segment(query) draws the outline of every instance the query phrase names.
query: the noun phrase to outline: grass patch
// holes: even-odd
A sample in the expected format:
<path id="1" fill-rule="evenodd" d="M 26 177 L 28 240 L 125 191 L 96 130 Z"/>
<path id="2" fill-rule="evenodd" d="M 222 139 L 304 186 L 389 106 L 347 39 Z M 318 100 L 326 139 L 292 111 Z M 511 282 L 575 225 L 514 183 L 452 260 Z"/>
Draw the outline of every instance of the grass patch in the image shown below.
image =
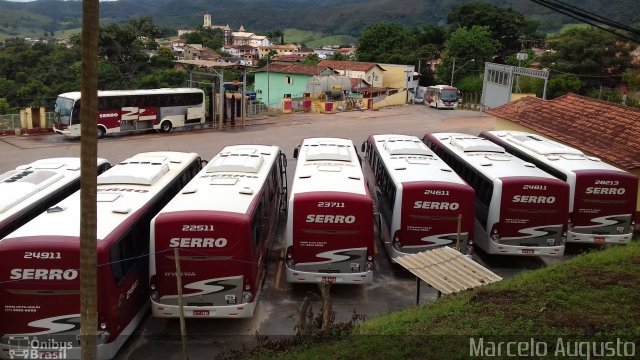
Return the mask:
<path id="1" fill-rule="evenodd" d="M 550 356 L 555 353 L 558 337 L 565 341 L 614 341 L 618 338 L 635 342 L 640 335 L 640 243 L 635 241 L 629 245 L 611 247 L 605 250 L 581 255 L 567 262 L 532 271 L 522 273 L 514 278 L 484 287 L 448 296 L 436 302 L 373 319 L 356 328 L 352 334 L 339 340 L 320 344 L 307 344 L 283 351 L 266 350 L 254 358 L 265 359 L 276 356 L 281 359 L 456 359 L 470 357 L 470 337 L 496 341 L 528 341 L 532 338 L 548 344 Z"/>

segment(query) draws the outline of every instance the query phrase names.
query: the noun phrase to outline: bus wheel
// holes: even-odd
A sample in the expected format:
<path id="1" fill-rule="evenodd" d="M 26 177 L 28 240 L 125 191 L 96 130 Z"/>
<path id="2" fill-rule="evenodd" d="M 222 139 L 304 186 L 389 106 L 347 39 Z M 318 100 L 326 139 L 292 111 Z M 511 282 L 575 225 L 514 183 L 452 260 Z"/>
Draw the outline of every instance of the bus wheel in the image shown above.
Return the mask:
<path id="1" fill-rule="evenodd" d="M 97 138 L 99 139 L 104 137 L 105 133 L 105 129 L 103 127 L 99 126 L 97 128 Z"/>
<path id="2" fill-rule="evenodd" d="M 168 132 L 171 130 L 172 126 L 171 122 L 167 120 L 167 121 L 162 122 L 160 129 L 161 132 Z"/>

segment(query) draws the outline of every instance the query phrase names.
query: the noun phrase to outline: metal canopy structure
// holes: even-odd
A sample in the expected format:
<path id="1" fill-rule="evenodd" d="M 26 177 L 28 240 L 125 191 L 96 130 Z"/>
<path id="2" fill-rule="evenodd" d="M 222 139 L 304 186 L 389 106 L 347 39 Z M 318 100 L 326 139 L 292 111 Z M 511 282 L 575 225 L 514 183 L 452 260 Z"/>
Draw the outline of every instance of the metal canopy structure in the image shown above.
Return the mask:
<path id="1" fill-rule="evenodd" d="M 396 262 L 412 273 L 418 278 L 427 283 L 439 291 L 444 294 L 449 294 L 480 286 L 486 285 L 500 281 L 502 278 L 469 258 L 461 253 L 449 247 L 443 247 L 434 250 L 403 256 L 396 258 Z"/>
<path id="2" fill-rule="evenodd" d="M 512 92 L 514 76 L 526 76 L 544 79 L 543 99 L 546 99 L 546 91 L 549 72 L 544 70 L 533 69 L 493 63 L 486 62 L 485 67 L 482 93 L 481 98 L 480 111 L 484 111 L 485 108 L 492 108 L 506 104 L 510 102 Z"/>

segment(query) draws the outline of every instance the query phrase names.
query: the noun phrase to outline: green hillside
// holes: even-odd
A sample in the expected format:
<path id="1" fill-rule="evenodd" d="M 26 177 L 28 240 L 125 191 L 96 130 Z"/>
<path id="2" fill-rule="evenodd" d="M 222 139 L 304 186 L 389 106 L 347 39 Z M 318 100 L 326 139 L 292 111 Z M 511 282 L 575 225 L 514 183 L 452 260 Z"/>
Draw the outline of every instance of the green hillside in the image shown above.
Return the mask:
<path id="1" fill-rule="evenodd" d="M 534 271 L 524 272 L 512 279 L 444 298 L 433 303 L 373 319 L 356 328 L 353 335 L 336 338 L 341 340 L 324 344 L 308 345 L 282 352 L 263 350 L 253 354 L 255 358 L 266 359 L 276 356 L 280 359 L 456 359 L 470 358 L 471 338 L 476 346 L 482 337 L 488 347 L 490 342 L 515 341 L 526 343 L 546 344 L 548 358 L 567 358 L 558 347 L 576 341 L 587 342 L 637 342 L 640 336 L 640 245 L 637 241 L 625 246 L 619 246 L 577 257 L 567 262 Z M 526 358 L 540 358 L 543 356 L 531 356 L 527 351 Z M 502 356 L 497 358 L 523 358 L 523 356 L 509 357 Z M 576 358 L 585 359 L 590 357 L 581 356 Z M 637 355 L 638 344 L 634 347 Z"/>

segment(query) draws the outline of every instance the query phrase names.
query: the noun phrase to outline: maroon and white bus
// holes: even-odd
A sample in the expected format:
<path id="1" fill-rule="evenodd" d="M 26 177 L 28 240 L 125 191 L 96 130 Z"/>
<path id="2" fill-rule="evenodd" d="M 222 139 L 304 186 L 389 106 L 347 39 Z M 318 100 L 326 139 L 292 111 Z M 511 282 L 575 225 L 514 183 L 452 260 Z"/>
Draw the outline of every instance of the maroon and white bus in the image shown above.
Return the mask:
<path id="1" fill-rule="evenodd" d="M 277 230 L 280 212 L 286 210 L 286 157 L 277 147 L 261 145 L 237 145 L 225 147 L 151 222 L 151 238 L 150 281 L 152 310 L 155 317 L 179 317 L 179 309 L 174 249 L 178 249 L 178 256 L 180 261 L 184 317 L 242 318 L 253 316 L 266 272 L 269 251 Z"/>
<path id="2" fill-rule="evenodd" d="M 80 189 L 80 158 L 69 157 L 71 158 L 51 158 L 41 159 L 29 164 L 19 166 L 15 169 L 0 175 L 0 230 L 0 239 L 17 229 L 50 207 Z M 107 160 L 98 158 L 97 163 L 98 176 L 111 166 Z"/>
<path id="3" fill-rule="evenodd" d="M 97 137 L 101 138 L 106 134 L 144 130 L 158 130 L 162 132 L 167 132 L 174 128 L 183 127 L 187 125 L 203 124 L 205 120 L 205 96 L 203 90 L 196 88 L 165 88 L 161 89 L 125 90 L 98 91 Z M 57 98 L 54 111 L 54 132 L 72 137 L 77 137 L 81 136 L 80 123 L 80 92 L 61 93 Z"/>
<path id="4" fill-rule="evenodd" d="M 307 283 L 331 282 L 350 284 L 368 284 L 372 282 L 374 266 L 374 242 L 373 203 L 361 167 L 358 154 L 351 140 L 335 138 L 312 138 L 304 140 L 294 151 L 294 158 L 298 159 L 290 196 L 286 232 L 286 276 L 288 282 Z"/>
<path id="5" fill-rule="evenodd" d="M 375 184 L 375 193 L 379 212 L 382 216 L 377 226 L 387 253 L 394 262 L 396 257 L 446 246 L 453 247 L 465 254 L 469 254 L 473 243 L 475 193 L 473 189 L 468 185 L 442 160 L 417 137 L 404 135 L 386 134 L 370 136 L 362 145 L 362 150 L 371 170 L 371 184 Z M 458 216 L 460 216 L 460 233 L 458 233 Z"/>
<path id="6" fill-rule="evenodd" d="M 173 152 L 151 152 L 138 154 L 114 166 L 97 178 L 97 262 L 98 357 L 102 359 L 112 358 L 143 318 L 149 304 L 148 269 L 149 225 L 152 218 L 202 167 L 198 154 Z M 78 191 L 52 207 L 0 241 L 0 357 L 9 358 L 27 349 L 32 359 L 35 350 L 38 358 L 79 358 L 80 296 L 79 280 L 80 232 L 80 192 Z M 63 345 L 64 349 L 45 348 L 52 343 Z"/>
<path id="7" fill-rule="evenodd" d="M 533 256 L 562 256 L 564 252 L 568 222 L 569 186 L 533 165 L 506 152 L 503 148 L 486 139 L 476 136 L 458 133 L 434 133 L 425 135 L 423 140 L 433 151 L 453 168 L 466 182 L 474 188 L 476 196 L 476 219 L 475 244 L 488 253 L 495 254 Z"/>
<path id="8" fill-rule="evenodd" d="M 628 243 L 632 238 L 635 224 L 634 220 L 638 187 L 638 178 L 630 173 L 603 162 L 599 158 L 586 155 L 579 150 L 536 134 L 517 131 L 485 131 L 479 135 L 503 147 L 509 152 L 533 164 L 569 184 L 571 195 L 569 201 L 570 219 L 567 242 L 592 243 Z"/>

